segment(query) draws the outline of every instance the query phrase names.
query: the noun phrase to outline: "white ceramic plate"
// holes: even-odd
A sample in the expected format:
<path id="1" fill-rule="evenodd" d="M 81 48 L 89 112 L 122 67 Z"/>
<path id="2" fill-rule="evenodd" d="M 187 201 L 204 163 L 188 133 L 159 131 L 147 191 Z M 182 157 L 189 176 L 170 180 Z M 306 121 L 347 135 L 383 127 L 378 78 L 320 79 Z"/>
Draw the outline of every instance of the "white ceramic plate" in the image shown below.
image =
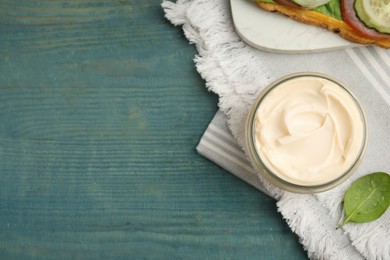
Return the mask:
<path id="1" fill-rule="evenodd" d="M 242 39 L 252 46 L 256 48 L 273 52 L 292 53 L 316 52 L 349 47 L 358 46 L 358 45 L 345 40 L 336 34 L 327 30 L 313 26 L 303 24 L 290 19 L 282 15 L 265 11 L 261 9 L 253 2 L 246 0 L 230 0 L 232 12 L 233 20 L 236 30 Z"/>

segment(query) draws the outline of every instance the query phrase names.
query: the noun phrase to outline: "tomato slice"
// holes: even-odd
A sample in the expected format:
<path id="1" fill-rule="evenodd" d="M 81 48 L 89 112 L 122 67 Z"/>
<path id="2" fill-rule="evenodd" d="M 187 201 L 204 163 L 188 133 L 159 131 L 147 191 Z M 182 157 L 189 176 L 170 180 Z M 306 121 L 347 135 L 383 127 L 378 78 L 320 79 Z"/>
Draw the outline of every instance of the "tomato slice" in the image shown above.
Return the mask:
<path id="1" fill-rule="evenodd" d="M 364 24 L 357 16 L 354 8 L 354 4 L 355 0 L 341 0 L 341 10 L 343 18 L 344 21 L 352 28 L 358 33 L 365 37 L 372 39 L 390 39 L 390 35 L 381 33 L 373 29 L 368 28 Z"/>
<path id="2" fill-rule="evenodd" d="M 277 3 L 281 5 L 282 5 L 293 8 L 300 9 L 308 9 L 297 4 L 292 1 L 288 0 L 273 0 Z"/>

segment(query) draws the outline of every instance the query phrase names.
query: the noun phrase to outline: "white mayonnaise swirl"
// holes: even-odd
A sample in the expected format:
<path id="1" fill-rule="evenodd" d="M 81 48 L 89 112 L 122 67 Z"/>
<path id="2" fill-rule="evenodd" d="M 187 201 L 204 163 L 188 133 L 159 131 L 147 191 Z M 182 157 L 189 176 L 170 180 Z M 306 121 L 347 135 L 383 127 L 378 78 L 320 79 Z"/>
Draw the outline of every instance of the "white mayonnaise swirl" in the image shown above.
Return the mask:
<path id="1" fill-rule="evenodd" d="M 266 95 L 257 109 L 255 121 L 255 144 L 257 152 L 266 167 L 278 177 L 292 183 L 300 185 L 320 185 L 336 179 L 350 169 L 359 156 L 364 145 L 365 126 L 362 114 L 357 104 L 352 97 L 344 88 L 329 80 L 322 78 L 309 76 L 288 80 L 275 87 Z"/>

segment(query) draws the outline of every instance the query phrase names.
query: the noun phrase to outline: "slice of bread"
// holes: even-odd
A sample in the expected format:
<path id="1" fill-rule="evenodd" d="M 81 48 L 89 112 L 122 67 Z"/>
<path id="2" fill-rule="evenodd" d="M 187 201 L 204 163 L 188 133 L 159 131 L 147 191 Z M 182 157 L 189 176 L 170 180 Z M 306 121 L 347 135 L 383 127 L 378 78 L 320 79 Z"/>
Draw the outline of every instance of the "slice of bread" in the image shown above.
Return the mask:
<path id="1" fill-rule="evenodd" d="M 390 40 L 384 39 L 370 39 L 358 33 L 345 22 L 325 15 L 321 13 L 314 11 L 303 9 L 292 8 L 278 4 L 261 2 L 257 2 L 258 6 L 264 10 L 271 12 L 277 12 L 297 21 L 307 24 L 317 26 L 328 30 L 338 34 L 342 37 L 350 41 L 365 45 L 375 45 L 379 46 L 383 48 L 390 48 Z"/>

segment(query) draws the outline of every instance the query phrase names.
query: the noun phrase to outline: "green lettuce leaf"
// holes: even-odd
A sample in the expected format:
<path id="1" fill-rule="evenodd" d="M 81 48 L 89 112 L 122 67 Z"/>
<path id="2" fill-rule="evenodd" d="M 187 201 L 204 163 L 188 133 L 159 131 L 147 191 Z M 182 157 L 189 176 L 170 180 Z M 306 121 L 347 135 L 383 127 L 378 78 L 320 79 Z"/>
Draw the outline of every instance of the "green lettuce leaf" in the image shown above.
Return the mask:
<path id="1" fill-rule="evenodd" d="M 334 18 L 340 20 L 342 20 L 342 18 L 340 6 L 340 0 L 332 0 L 326 4 L 313 9 L 312 10 Z M 270 3 L 276 3 L 272 0 L 257 0 L 255 1 Z"/>
<path id="2" fill-rule="evenodd" d="M 340 20 L 342 20 L 342 18 L 340 6 L 340 0 L 331 0 L 331 1 L 324 5 L 318 7 L 314 9 L 313 10 L 334 18 Z"/>

